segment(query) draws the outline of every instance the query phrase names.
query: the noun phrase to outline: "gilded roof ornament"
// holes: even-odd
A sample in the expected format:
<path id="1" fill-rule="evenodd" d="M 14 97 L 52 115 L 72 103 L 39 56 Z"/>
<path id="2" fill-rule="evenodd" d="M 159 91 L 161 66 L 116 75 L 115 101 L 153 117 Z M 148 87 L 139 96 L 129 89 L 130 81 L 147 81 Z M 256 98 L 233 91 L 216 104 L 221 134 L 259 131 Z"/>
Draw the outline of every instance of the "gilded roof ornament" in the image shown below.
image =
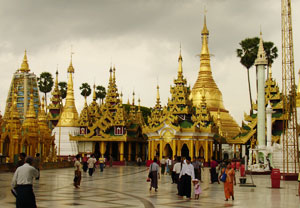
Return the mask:
<path id="1" fill-rule="evenodd" d="M 21 68 L 19 70 L 22 72 L 29 72 L 30 71 L 28 62 L 27 57 L 27 52 L 25 49 L 23 61 L 21 65 Z"/>

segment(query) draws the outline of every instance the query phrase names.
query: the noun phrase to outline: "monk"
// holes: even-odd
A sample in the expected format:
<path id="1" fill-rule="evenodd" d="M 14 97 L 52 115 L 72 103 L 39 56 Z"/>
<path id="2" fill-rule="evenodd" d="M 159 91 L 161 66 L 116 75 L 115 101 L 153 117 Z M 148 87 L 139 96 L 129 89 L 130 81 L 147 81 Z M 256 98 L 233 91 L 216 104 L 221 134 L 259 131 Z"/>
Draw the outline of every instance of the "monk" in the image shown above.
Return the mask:
<path id="1" fill-rule="evenodd" d="M 222 176 L 224 172 L 226 173 L 227 177 L 226 176 L 226 181 L 224 183 L 225 202 L 226 200 L 227 202 L 231 195 L 233 201 L 234 199 L 234 192 L 233 185 L 236 185 L 236 181 L 235 172 L 233 168 L 231 168 L 231 164 L 229 162 L 226 167 L 226 169 L 224 168 L 223 167 L 222 172 L 219 179 L 221 179 Z"/>

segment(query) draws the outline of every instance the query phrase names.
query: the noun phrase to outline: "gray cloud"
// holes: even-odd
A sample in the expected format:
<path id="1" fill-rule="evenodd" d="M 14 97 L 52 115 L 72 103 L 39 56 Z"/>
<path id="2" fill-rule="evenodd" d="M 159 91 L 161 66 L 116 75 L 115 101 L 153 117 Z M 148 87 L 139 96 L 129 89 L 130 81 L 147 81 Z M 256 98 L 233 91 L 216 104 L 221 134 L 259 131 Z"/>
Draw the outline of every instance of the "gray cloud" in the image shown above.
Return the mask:
<path id="1" fill-rule="evenodd" d="M 0 107 L 3 111 L 8 88 L 13 72 L 20 65 L 24 48 L 28 49 L 29 63 L 33 71 L 38 74 L 46 70 L 54 73 L 58 63 L 60 71 L 60 78 L 65 80 L 69 57 L 70 45 L 73 45 L 75 53 L 74 57 L 76 93 L 78 109 L 82 106 L 83 102 L 78 89 L 80 84 L 87 81 L 92 85 L 94 81 L 107 87 L 108 71 L 111 60 L 117 65 L 118 85 L 124 93 L 126 102 L 133 89 L 141 96 L 142 104 L 149 106 L 155 105 L 155 87 L 158 78 L 161 89 L 162 100 L 165 104 L 169 95 L 169 88 L 176 74 L 179 45 L 181 41 L 184 61 L 184 73 L 192 87 L 195 82 L 199 67 L 199 58 L 195 56 L 201 51 L 201 31 L 203 24 L 203 16 L 204 4 L 208 8 L 207 21 L 210 34 L 209 47 L 212 54 L 212 68 L 215 80 L 223 94 L 225 105 L 240 123 L 243 113 L 249 109 L 246 73 L 235 54 L 239 42 L 244 38 L 257 36 L 261 25 L 264 39 L 275 43 L 280 50 L 281 43 L 280 1 L 268 0 L 264 1 L 254 0 L 243 1 L 237 0 L 197 0 L 181 1 L 177 0 L 153 1 L 124 0 L 100 1 L 59 0 L 45 1 L 34 0 L 18 1 L 8 1 L 0 0 L 0 66 L 2 74 L 0 85 Z M 300 17 L 294 10 L 300 6 L 300 2 L 293 2 L 293 8 L 295 55 L 295 60 L 299 59 L 298 54 L 299 30 L 297 26 Z M 274 76 L 280 81 L 281 67 L 279 57 L 274 64 Z M 251 80 L 254 81 L 254 73 Z"/>

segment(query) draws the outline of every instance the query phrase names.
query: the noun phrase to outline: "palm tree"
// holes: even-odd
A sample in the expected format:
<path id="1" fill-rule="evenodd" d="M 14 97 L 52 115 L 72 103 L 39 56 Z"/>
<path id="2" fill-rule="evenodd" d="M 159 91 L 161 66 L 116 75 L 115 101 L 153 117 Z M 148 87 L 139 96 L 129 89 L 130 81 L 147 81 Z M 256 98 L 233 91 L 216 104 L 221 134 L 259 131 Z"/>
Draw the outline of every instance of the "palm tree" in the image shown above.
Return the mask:
<path id="1" fill-rule="evenodd" d="M 96 87 L 96 91 L 97 89 L 96 94 L 96 98 L 100 100 L 99 101 L 100 103 L 98 104 L 104 103 L 103 102 L 103 98 L 104 99 L 106 95 L 106 91 L 105 87 L 104 87 L 100 85 Z"/>
<path id="2" fill-rule="evenodd" d="M 87 83 L 82 83 L 81 87 L 79 88 L 81 91 L 81 95 L 85 97 L 84 98 L 88 97 L 91 93 L 91 88 L 89 84 Z"/>
<path id="3" fill-rule="evenodd" d="M 270 68 L 273 63 L 275 58 L 276 59 L 278 57 L 278 53 L 277 55 L 278 50 L 276 46 L 275 47 L 273 42 L 263 42 L 264 49 L 266 54 L 267 62 L 268 60 L 267 70 L 268 74 L 267 72 L 267 78 L 269 78 L 269 66 Z"/>
<path id="4" fill-rule="evenodd" d="M 38 84 L 39 90 L 45 94 L 45 103 L 47 107 L 47 94 L 47 93 L 51 92 L 52 88 L 54 84 L 52 74 L 51 74 L 48 72 L 42 72 L 38 78 Z M 47 112 L 47 108 L 46 109 L 46 114 Z"/>
<path id="5" fill-rule="evenodd" d="M 258 36 L 253 38 L 247 38 L 239 43 L 241 47 L 241 49 L 237 49 L 236 51 L 237 53 L 237 57 L 241 58 L 240 59 L 240 63 L 244 66 L 245 66 L 247 70 L 248 84 L 249 89 L 250 105 L 251 109 L 250 113 L 252 114 L 253 113 L 252 104 L 251 87 L 250 83 L 249 70 L 254 64 L 255 60 L 257 57 L 258 48 L 259 44 L 259 40 Z M 263 42 L 264 49 L 266 53 L 266 57 L 268 61 L 268 71 L 275 58 L 279 57 L 278 56 L 277 52 L 279 51 L 277 49 L 273 42 Z M 257 69 L 256 72 L 256 90 L 257 88 L 257 83 L 258 85 L 257 78 Z M 269 73 L 267 73 L 268 77 Z"/>
<path id="6" fill-rule="evenodd" d="M 58 83 L 59 89 L 61 96 L 62 99 L 66 98 L 67 87 L 67 83 L 65 82 L 60 82 Z"/>
<path id="7" fill-rule="evenodd" d="M 240 59 L 240 63 L 244 66 L 245 66 L 247 70 L 248 84 L 250 101 L 250 105 L 251 111 L 250 109 L 250 114 L 253 114 L 252 102 L 251 87 L 250 81 L 249 70 L 254 64 L 255 60 L 257 56 L 258 46 L 259 42 L 259 38 L 255 37 L 256 38 L 247 38 L 239 43 L 241 47 L 241 50 L 240 48 L 236 50 L 237 54 L 237 58 L 238 56 Z"/>

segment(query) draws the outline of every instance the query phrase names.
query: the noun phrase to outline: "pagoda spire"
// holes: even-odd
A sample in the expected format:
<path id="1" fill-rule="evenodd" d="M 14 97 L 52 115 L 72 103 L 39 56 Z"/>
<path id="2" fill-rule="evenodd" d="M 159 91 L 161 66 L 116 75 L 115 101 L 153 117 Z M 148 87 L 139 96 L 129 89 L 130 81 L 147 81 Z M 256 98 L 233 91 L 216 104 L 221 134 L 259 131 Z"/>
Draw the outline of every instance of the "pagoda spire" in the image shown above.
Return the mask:
<path id="1" fill-rule="evenodd" d="M 93 101 L 96 101 L 97 98 L 96 93 L 96 85 L 94 83 L 93 88 Z"/>
<path id="2" fill-rule="evenodd" d="M 139 97 L 138 100 L 138 112 L 141 112 L 140 107 L 140 103 L 141 101 Z"/>
<path id="3" fill-rule="evenodd" d="M 68 79 L 67 89 L 67 93 L 66 98 L 65 105 L 63 108 L 63 110 L 57 126 L 64 127 L 74 127 L 78 126 L 78 122 L 77 124 L 78 118 L 78 113 L 75 104 L 74 92 L 73 83 L 73 74 L 75 70 L 74 69 L 72 63 L 72 52 L 71 54 L 71 60 L 69 68 L 68 66 L 69 81 Z"/>
<path id="4" fill-rule="evenodd" d="M 10 118 L 11 120 L 20 119 L 20 116 L 17 110 L 17 93 L 16 89 L 12 88 L 15 90 L 11 93 L 13 94 L 12 97 L 12 105 L 10 109 Z"/>
<path id="5" fill-rule="evenodd" d="M 27 57 L 27 52 L 25 49 L 24 54 L 23 61 L 21 65 L 20 71 L 23 72 L 29 72 L 30 71 L 28 62 Z"/>
<path id="6" fill-rule="evenodd" d="M 161 109 L 160 98 L 159 89 L 159 85 L 157 85 L 157 92 L 156 103 L 155 108 L 160 109 Z"/>
<path id="7" fill-rule="evenodd" d="M 133 94 L 131 95 L 133 95 L 132 104 L 134 107 L 135 103 L 135 92 L 133 90 Z"/>
<path id="8" fill-rule="evenodd" d="M 39 108 L 38 119 L 39 122 L 47 122 L 47 119 L 46 114 L 44 108 L 44 99 L 45 99 L 43 95 L 42 99 L 41 104 Z"/>
<path id="9" fill-rule="evenodd" d="M 30 96 L 30 100 L 29 109 L 27 110 L 25 119 L 32 118 L 36 118 L 36 114 L 34 109 L 34 105 L 33 92 L 31 92 Z"/>
<path id="10" fill-rule="evenodd" d="M 206 14 L 204 17 L 204 23 L 203 28 L 201 33 L 202 37 L 202 48 L 200 56 L 200 71 L 211 71 L 210 64 L 210 55 L 208 45 L 208 40 L 209 32 L 207 28 L 206 21 Z"/>

